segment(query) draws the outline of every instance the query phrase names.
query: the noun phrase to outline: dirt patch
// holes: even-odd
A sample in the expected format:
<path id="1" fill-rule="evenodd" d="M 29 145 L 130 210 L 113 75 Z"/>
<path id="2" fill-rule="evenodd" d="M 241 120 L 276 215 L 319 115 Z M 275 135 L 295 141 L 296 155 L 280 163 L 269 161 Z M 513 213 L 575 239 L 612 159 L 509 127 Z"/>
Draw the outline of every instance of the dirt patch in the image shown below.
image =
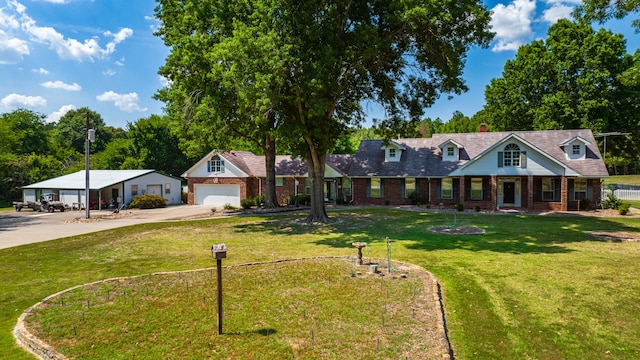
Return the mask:
<path id="1" fill-rule="evenodd" d="M 482 235 L 487 232 L 483 229 L 472 226 L 435 226 L 427 229 L 427 231 L 438 234 L 445 235 Z"/>
<path id="2" fill-rule="evenodd" d="M 623 231 L 618 231 L 610 230 L 612 231 L 604 230 L 598 231 L 590 231 L 585 234 L 590 237 L 598 240 L 612 242 L 640 242 L 640 233 L 634 233 Z"/>

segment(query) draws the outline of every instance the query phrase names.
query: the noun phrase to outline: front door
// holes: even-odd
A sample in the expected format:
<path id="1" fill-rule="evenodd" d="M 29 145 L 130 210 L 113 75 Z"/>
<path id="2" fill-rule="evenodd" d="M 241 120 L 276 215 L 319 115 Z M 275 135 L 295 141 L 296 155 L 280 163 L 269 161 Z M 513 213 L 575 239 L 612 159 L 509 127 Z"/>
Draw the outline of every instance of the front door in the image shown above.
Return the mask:
<path id="1" fill-rule="evenodd" d="M 504 182 L 503 185 L 503 203 L 513 205 L 515 202 L 515 183 L 513 182 Z"/>
<path id="2" fill-rule="evenodd" d="M 324 189 L 324 193 L 325 201 L 332 201 L 334 200 L 334 196 L 333 195 L 335 186 L 333 180 L 329 181 L 325 181 Z"/>

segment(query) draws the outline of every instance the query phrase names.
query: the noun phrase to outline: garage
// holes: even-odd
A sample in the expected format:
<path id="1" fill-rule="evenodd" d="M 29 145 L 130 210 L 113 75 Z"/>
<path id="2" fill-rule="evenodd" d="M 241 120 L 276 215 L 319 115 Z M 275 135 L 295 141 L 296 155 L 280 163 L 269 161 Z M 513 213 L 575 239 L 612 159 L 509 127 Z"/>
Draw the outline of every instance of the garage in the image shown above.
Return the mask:
<path id="1" fill-rule="evenodd" d="M 195 205 L 210 205 L 220 207 L 224 206 L 226 204 L 230 204 L 236 207 L 240 207 L 240 184 L 194 184 Z"/>

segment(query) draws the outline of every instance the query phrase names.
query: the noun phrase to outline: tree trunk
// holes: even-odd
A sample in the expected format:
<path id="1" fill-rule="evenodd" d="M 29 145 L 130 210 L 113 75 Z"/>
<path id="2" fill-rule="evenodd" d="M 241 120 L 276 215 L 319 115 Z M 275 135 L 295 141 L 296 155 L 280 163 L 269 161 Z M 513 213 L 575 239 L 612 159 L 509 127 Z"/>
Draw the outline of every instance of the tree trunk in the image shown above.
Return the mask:
<path id="1" fill-rule="evenodd" d="M 311 223 L 315 222 L 328 223 L 330 220 L 326 213 L 324 198 L 324 180 L 325 158 L 325 154 L 319 154 L 316 149 L 310 146 L 311 157 L 310 155 L 307 160 L 311 189 L 311 214 L 306 220 Z"/>
<path id="2" fill-rule="evenodd" d="M 265 144 L 264 148 L 266 169 L 265 188 L 265 201 L 264 208 L 274 208 L 279 207 L 279 205 L 276 193 L 276 186 L 275 177 L 276 179 L 275 163 L 276 155 L 275 142 L 268 133 L 265 137 Z"/>

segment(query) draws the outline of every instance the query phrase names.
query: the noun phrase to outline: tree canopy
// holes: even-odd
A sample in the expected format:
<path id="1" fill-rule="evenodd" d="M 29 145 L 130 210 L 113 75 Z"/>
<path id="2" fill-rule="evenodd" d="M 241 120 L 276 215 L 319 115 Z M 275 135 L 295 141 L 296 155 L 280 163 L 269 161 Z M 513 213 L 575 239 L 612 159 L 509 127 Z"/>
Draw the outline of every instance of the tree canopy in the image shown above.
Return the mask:
<path id="1" fill-rule="evenodd" d="M 487 46 L 493 35 L 488 29 L 489 12 L 480 2 L 468 0 L 372 0 L 368 1 L 336 0 L 278 0 L 230 1 L 160 0 L 155 14 L 162 22 L 158 33 L 172 50 L 161 73 L 171 80 L 170 91 L 179 95 L 160 97 L 168 103 L 168 109 L 181 110 L 195 96 L 202 96 L 197 105 L 205 107 L 201 113 L 224 112 L 213 116 L 231 124 L 238 118 L 266 119 L 265 113 L 273 114 L 274 124 L 267 131 L 277 134 L 277 141 L 294 155 L 302 155 L 307 161 L 311 183 L 312 210 L 310 221 L 326 221 L 323 190 L 325 157 L 335 146 L 342 133 L 351 125 L 357 124 L 363 119 L 362 100 L 374 100 L 384 107 L 387 115 L 381 128 L 391 133 L 406 120 L 419 119 L 425 107 L 430 106 L 442 92 L 462 92 L 466 89 L 461 77 L 467 50 L 474 45 Z M 213 129 L 201 126 L 202 132 L 213 133 Z M 230 102 L 223 102 L 220 97 L 225 95 Z"/>

